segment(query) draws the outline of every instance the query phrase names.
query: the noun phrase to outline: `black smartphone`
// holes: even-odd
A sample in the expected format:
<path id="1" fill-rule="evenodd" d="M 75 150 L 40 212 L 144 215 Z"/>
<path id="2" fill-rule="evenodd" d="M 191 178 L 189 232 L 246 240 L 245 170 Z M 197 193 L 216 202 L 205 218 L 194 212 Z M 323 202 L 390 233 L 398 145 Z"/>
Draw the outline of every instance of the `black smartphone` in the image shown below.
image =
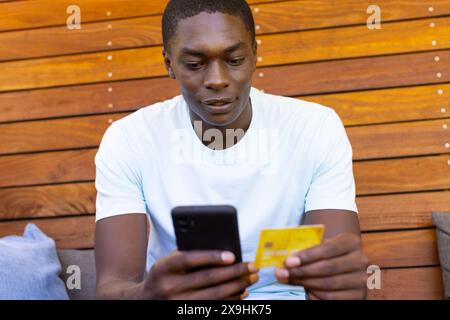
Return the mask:
<path id="1" fill-rule="evenodd" d="M 179 206 L 172 209 L 172 216 L 178 250 L 182 251 L 195 250 L 224 250 L 233 252 L 236 258 L 235 263 L 242 262 L 241 250 L 237 215 L 237 211 L 233 206 L 227 205 L 202 205 L 198 206 Z"/>

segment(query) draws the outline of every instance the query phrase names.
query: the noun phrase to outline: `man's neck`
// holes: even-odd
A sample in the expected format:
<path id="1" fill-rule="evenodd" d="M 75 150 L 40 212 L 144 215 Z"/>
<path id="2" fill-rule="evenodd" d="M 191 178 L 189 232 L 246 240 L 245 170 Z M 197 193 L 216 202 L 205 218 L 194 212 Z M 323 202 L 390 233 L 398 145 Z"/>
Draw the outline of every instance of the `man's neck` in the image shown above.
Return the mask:
<path id="1" fill-rule="evenodd" d="M 235 121 L 224 127 L 211 125 L 202 121 L 196 114 L 191 111 L 189 111 L 191 122 L 198 137 L 204 145 L 217 150 L 229 148 L 238 143 L 246 133 L 252 120 L 253 114 L 253 107 L 249 98 L 247 105 L 241 114 Z M 220 136 L 222 141 L 215 141 L 219 130 L 221 134 Z M 208 134 L 204 135 L 208 130 L 212 130 Z"/>

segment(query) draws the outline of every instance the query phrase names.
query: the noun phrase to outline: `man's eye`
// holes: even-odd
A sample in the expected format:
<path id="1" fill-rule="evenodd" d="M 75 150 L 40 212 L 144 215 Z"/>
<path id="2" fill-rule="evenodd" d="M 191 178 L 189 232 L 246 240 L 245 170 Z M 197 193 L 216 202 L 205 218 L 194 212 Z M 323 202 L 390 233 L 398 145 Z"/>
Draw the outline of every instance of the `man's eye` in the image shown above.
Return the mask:
<path id="1" fill-rule="evenodd" d="M 229 64 L 233 66 L 238 66 L 242 64 L 244 62 L 245 58 L 235 58 L 237 59 L 233 59 L 229 60 Z"/>
<path id="2" fill-rule="evenodd" d="M 189 69 L 193 70 L 197 70 L 201 68 L 202 67 L 202 63 L 185 63 L 186 67 Z"/>

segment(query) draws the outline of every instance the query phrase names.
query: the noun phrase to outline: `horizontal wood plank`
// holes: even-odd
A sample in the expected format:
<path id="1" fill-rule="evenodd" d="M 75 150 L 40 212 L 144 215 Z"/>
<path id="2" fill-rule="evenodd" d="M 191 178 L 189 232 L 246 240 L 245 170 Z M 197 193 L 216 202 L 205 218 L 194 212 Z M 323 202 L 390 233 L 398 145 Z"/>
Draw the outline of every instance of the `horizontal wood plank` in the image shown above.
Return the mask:
<path id="1" fill-rule="evenodd" d="M 54 239 L 58 249 L 86 249 L 94 247 L 95 221 L 95 217 L 92 215 L 86 215 L 88 216 L 42 219 L 22 220 L 3 222 L 5 221 L 0 221 L 0 237 L 11 235 L 22 235 L 25 227 L 29 223 L 33 223 L 39 227 L 46 235 Z"/>
<path id="2" fill-rule="evenodd" d="M 105 132 L 112 122 L 118 120 L 129 113 L 124 114 L 118 114 L 72 118 L 53 120 L 26 122 L 0 125 L 0 136 L 2 136 L 2 143 L 0 146 L 0 154 L 10 154 L 26 152 L 46 151 L 81 148 L 98 147 Z"/>
<path id="3" fill-rule="evenodd" d="M 97 149 L 89 149 L 87 150 L 80 150 L 22 155 L 6 156 L 0 157 L 0 166 L 2 169 L 0 172 L 0 187 L 13 186 L 23 186 L 40 184 L 90 181 L 94 180 L 95 174 L 95 167 L 94 160 Z"/>
<path id="4" fill-rule="evenodd" d="M 430 20 L 420 20 L 412 22 L 401 22 L 388 24 L 382 29 L 383 35 L 363 27 L 341 28 L 333 30 L 326 29 L 322 30 L 262 36 L 259 54 L 262 58 L 259 63 L 260 67 L 291 63 L 300 63 L 327 60 L 351 58 L 442 49 L 450 49 L 450 19 L 440 18 L 435 20 L 436 28 L 429 28 Z M 97 82 L 135 78 L 158 77 L 167 75 L 163 62 L 161 46 L 146 48 L 132 49 L 58 57 L 0 63 L 0 67 L 5 71 L 0 74 L 0 91 L 8 91 Z M 433 39 L 440 39 L 436 46 L 431 45 Z M 421 34 L 420 40 L 417 39 L 417 34 Z"/>
<path id="5" fill-rule="evenodd" d="M 256 6 L 253 11 L 256 23 L 260 25 L 259 31 L 263 33 L 270 33 L 291 31 L 313 29 L 326 28 L 349 25 L 366 24 L 369 16 L 367 9 L 374 4 L 373 1 L 361 0 L 343 0 L 339 1 L 319 0 L 294 1 L 270 3 Z M 376 5 L 380 7 L 382 12 L 382 21 L 387 22 L 401 20 L 423 18 L 450 14 L 450 3 L 445 0 L 433 1 L 433 11 L 429 11 L 430 5 L 417 0 L 402 1 L 382 0 L 377 0 Z M 254 11 L 257 6 L 258 10 Z"/>
<path id="6" fill-rule="evenodd" d="M 111 52 L 85 54 L 79 55 L 9 62 L 0 63 L 0 66 L 5 72 L 0 73 L 0 91 L 5 91 L 34 88 L 39 88 L 87 83 L 150 77 L 165 76 L 166 74 L 165 68 L 162 62 L 161 47 L 151 47 L 149 48 L 124 50 Z M 107 58 L 111 55 L 111 61 Z"/>
<path id="7" fill-rule="evenodd" d="M 450 210 L 450 191 L 443 191 L 439 192 L 423 192 L 402 194 L 375 196 L 361 196 L 356 199 L 359 212 L 359 217 L 361 230 L 368 231 L 416 228 L 431 227 L 434 225 L 432 219 L 432 212 L 445 212 Z"/>
<path id="8" fill-rule="evenodd" d="M 94 183 L 77 183 L 75 184 L 67 184 L 48 186 L 31 187 L 4 189 L 0 189 L 0 220 L 53 217 L 61 216 L 95 214 L 95 206 L 96 192 Z"/>
<path id="9" fill-rule="evenodd" d="M 360 160 L 397 157 L 436 154 L 450 153 L 450 131 L 449 127 L 450 123 L 450 119 L 442 119 L 444 120 L 420 121 L 407 123 L 393 124 L 385 124 L 353 127 L 347 128 L 347 133 L 353 148 L 353 156 L 354 160 Z"/>
<path id="10" fill-rule="evenodd" d="M 262 89 L 269 93 L 287 96 L 306 95 L 321 93 L 333 93 L 347 91 L 388 88 L 393 87 L 450 82 L 450 50 L 442 51 L 364 58 L 322 62 L 263 68 L 258 69 L 254 82 L 255 87 Z M 441 78 L 436 77 L 440 71 Z"/>
<path id="11" fill-rule="evenodd" d="M 448 117 L 450 114 L 447 110 L 448 93 L 450 92 L 450 84 L 435 85 L 388 89 L 364 91 L 346 93 L 328 94 L 301 97 L 301 99 L 317 103 L 331 107 L 338 113 L 346 126 L 351 125 L 357 125 L 396 122 L 442 118 Z M 443 94 L 438 94 L 439 90 L 442 90 Z"/>
<path id="12" fill-rule="evenodd" d="M 423 229 L 425 230 L 401 231 L 397 231 L 374 233 L 368 233 L 362 234 L 363 245 L 363 249 L 369 258 L 371 264 L 377 265 L 382 268 L 391 267 L 416 266 L 422 266 L 439 265 L 437 249 L 436 237 L 434 229 Z"/>
<path id="13" fill-rule="evenodd" d="M 385 270 L 381 270 L 381 289 L 368 290 L 368 299 L 373 300 L 439 300 L 444 299 L 444 291 L 441 270 L 439 267 L 424 267 L 426 268 L 389 269 Z"/>
<path id="14" fill-rule="evenodd" d="M 450 155 L 437 156 L 383 160 L 375 160 L 359 162 L 354 162 L 354 173 L 356 184 L 357 195 L 382 194 L 404 192 L 450 189 Z"/>
<path id="15" fill-rule="evenodd" d="M 69 29 L 65 26 L 0 33 L 0 42 L 4 44 L 0 50 L 0 61 L 5 61 L 26 59 L 57 56 L 69 54 L 94 52 L 99 51 L 107 51 L 113 49 L 120 49 L 142 47 L 162 44 L 161 23 L 161 16 L 148 17 L 91 23 L 82 23 L 81 29 Z"/>
<path id="16" fill-rule="evenodd" d="M 69 0 L 54 1 L 50 0 L 32 0 L 28 1 L 20 1 L 9 3 L 5 3 L 0 6 L 0 31 L 25 29 L 57 25 L 65 25 L 69 16 L 67 13 L 67 8 L 74 3 Z M 148 15 L 161 13 L 167 0 L 154 0 L 152 1 L 138 0 L 131 2 L 124 0 L 120 1 L 100 0 L 79 0 L 76 3 L 82 10 L 82 22 L 95 21 L 99 21 L 125 17 L 130 17 L 140 15 Z M 110 11 L 110 15 L 106 14 Z"/>
<path id="17" fill-rule="evenodd" d="M 180 94 L 176 81 L 166 78 L 154 78 L 156 79 L 132 80 L 90 85 L 76 86 L 48 89 L 34 90 L 0 94 L 0 122 L 7 122 L 21 120 L 25 120 L 105 113 L 123 111 L 135 110 L 141 107 L 165 100 Z"/>
<path id="18" fill-rule="evenodd" d="M 450 45 L 450 18 L 436 18 L 423 20 L 388 23 L 384 23 L 380 30 L 371 30 L 364 26 L 356 26 L 340 28 L 289 33 L 285 34 L 277 34 L 257 37 L 263 42 L 259 48 L 259 54 L 263 59 L 259 66 L 278 65 L 291 63 L 308 62 L 392 54 L 425 51 L 440 49 L 448 49 Z M 435 23 L 435 27 L 431 28 L 429 23 Z M 439 40 L 433 45 L 433 40 Z"/>

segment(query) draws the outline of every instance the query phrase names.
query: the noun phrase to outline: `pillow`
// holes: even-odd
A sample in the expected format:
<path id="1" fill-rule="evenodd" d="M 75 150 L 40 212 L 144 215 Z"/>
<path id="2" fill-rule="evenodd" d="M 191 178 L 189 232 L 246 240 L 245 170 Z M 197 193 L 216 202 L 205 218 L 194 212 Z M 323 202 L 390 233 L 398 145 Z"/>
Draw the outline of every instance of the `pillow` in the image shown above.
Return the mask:
<path id="1" fill-rule="evenodd" d="M 433 221 L 436 226 L 436 231 L 438 247 L 439 258 L 441 266 L 442 272 L 445 295 L 446 299 L 450 299 L 450 213 L 438 213 L 436 212 L 432 214 Z"/>
<path id="2" fill-rule="evenodd" d="M 68 296 L 63 282 L 59 277 L 61 267 L 58 258 L 54 241 L 39 230 L 39 228 L 33 224 L 28 224 L 25 229 L 23 237 L 15 236 L 8 236 L 0 239 L 0 299 L 17 300 L 48 300 L 52 299 L 63 300 L 67 300 Z"/>

